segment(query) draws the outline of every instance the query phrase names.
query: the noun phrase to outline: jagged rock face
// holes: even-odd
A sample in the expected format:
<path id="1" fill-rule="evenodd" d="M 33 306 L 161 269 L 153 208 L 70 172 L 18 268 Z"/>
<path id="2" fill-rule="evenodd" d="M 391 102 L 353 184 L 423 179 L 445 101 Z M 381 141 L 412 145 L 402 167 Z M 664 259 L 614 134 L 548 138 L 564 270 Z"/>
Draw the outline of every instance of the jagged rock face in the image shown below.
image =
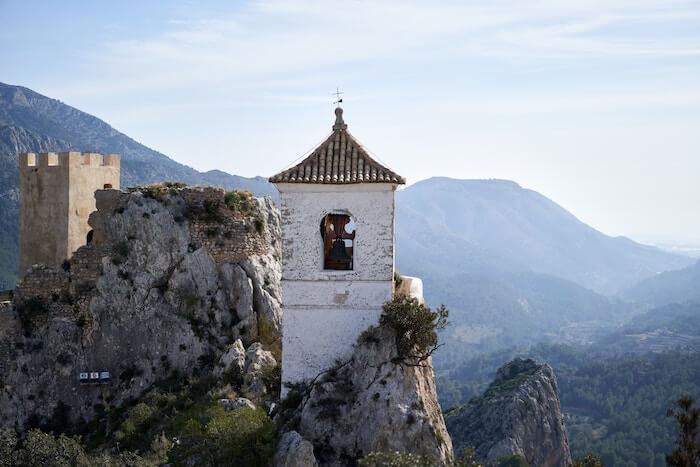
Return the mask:
<path id="1" fill-rule="evenodd" d="M 317 467 L 318 464 L 314 455 L 314 446 L 295 431 L 291 431 L 285 433 L 280 439 L 278 444 L 276 453 L 273 460 L 275 467 Z"/>
<path id="2" fill-rule="evenodd" d="M 356 460 L 374 451 L 392 451 L 409 452 L 429 457 L 437 465 L 448 465 L 453 457 L 451 439 L 446 429 L 437 398 L 432 364 L 429 358 L 417 367 L 399 361 L 394 332 L 384 327 L 377 327 L 363 334 L 350 360 L 343 362 L 335 369 L 321 375 L 310 386 L 291 422 L 302 437 L 312 443 L 320 466 L 338 466 L 353 465 Z"/>
<path id="3" fill-rule="evenodd" d="M 561 411 L 556 378 L 551 367 L 546 364 L 538 364 L 532 360 L 515 359 L 498 370 L 496 378 L 483 395 L 474 399 L 465 407 L 449 412 L 446 417 L 447 425 L 457 449 L 474 448 L 478 457 L 482 462 L 491 463 L 502 457 L 517 455 L 523 456 L 529 465 L 567 467 L 571 462 L 567 436 Z"/>
<path id="4" fill-rule="evenodd" d="M 252 207 L 244 213 L 231 211 L 223 202 L 224 191 L 212 189 L 184 189 L 153 199 L 138 192 L 98 191 L 97 210 L 89 220 L 94 230 L 93 241 L 76 252 L 65 270 L 53 271 L 43 267 L 32 270 L 16 290 L 14 307 L 0 315 L 0 346 L 11 354 L 1 364 L 0 423 L 22 429 L 29 425 L 50 422 L 58 407 L 72 422 L 91 419 L 95 414 L 139 395 L 158 381 L 209 372 L 218 362 L 227 370 L 244 364 L 243 344 L 248 345 L 259 334 L 258 323 L 265 320 L 267 332 L 279 333 L 280 318 L 279 215 L 269 200 L 250 200 Z M 78 373 L 108 371 L 112 379 L 104 384 L 80 384 Z M 272 357 L 257 365 L 276 363 Z M 266 393 L 258 391 L 256 395 L 268 397 Z"/>

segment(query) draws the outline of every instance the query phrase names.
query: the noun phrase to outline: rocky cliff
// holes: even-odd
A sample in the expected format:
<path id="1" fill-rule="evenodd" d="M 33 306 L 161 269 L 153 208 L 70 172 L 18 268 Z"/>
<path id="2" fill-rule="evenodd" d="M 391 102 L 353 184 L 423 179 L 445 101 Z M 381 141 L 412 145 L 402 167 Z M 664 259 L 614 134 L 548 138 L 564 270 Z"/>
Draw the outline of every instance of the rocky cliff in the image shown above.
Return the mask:
<path id="1" fill-rule="evenodd" d="M 165 184 L 132 189 L 129 193 L 104 189 L 96 192 L 97 210 L 89 216 L 90 240 L 58 269 L 35 265 L 15 290 L 12 304 L 0 304 L 0 427 L 14 429 L 21 435 L 35 426 L 47 431 L 82 434 L 87 456 L 116 455 L 126 449 L 148 465 L 174 464 L 232 465 L 267 465 L 275 437 L 264 407 L 272 410 L 280 434 L 275 464 L 282 466 L 321 465 L 350 465 L 369 453 L 392 451 L 416 453 L 437 465 L 448 465 L 452 458 L 452 447 L 438 403 L 431 360 L 409 363 L 399 358 L 395 331 L 383 325 L 366 331 L 350 358 L 279 401 L 280 266 L 279 216 L 270 199 L 254 199 L 247 193 Z M 15 456 L 33 456 L 31 438 L 44 436 L 33 432 L 13 448 Z"/>
<path id="2" fill-rule="evenodd" d="M 279 216 L 271 202 L 240 193 L 213 189 L 194 189 L 162 184 L 127 193 L 107 189 L 96 192 L 97 210 L 90 216 L 91 240 L 58 270 L 37 266 L 24 278 L 14 295 L 13 305 L 1 311 L 0 346 L 2 350 L 0 408 L 3 415 L 1 424 L 23 430 L 30 426 L 54 426 L 59 418 L 63 427 L 88 421 L 112 408 L 135 400 L 162 381 L 177 381 L 238 366 L 241 372 L 245 369 L 244 394 L 257 400 L 276 399 L 278 394 L 266 394 L 267 388 L 259 379 L 266 366 L 276 366 L 275 358 L 261 347 L 260 341 L 274 348 L 280 324 Z"/>
<path id="3" fill-rule="evenodd" d="M 455 445 L 462 449 L 473 448 L 479 460 L 486 463 L 494 463 L 500 458 L 516 455 L 521 456 L 532 466 L 568 466 L 571 462 L 567 436 L 561 411 L 556 378 L 550 366 L 546 364 L 538 364 L 533 360 L 515 359 L 498 370 L 496 378 L 482 396 L 471 400 L 466 407 L 456 409 L 448 413 L 446 419 L 448 428 Z"/>
<path id="4" fill-rule="evenodd" d="M 437 398 L 432 364 L 429 358 L 421 362 L 408 362 L 399 357 L 394 330 L 384 325 L 367 330 L 360 338 L 351 357 L 307 384 L 294 389 L 285 404 L 294 406 L 286 413 L 281 413 L 278 418 L 285 419 L 284 432 L 276 460 L 278 465 L 321 466 L 354 466 L 356 461 L 373 452 L 396 452 L 416 454 L 426 459 L 433 465 L 451 465 L 453 457 L 452 442 L 446 428 Z M 311 447 L 315 457 L 308 456 Z"/>

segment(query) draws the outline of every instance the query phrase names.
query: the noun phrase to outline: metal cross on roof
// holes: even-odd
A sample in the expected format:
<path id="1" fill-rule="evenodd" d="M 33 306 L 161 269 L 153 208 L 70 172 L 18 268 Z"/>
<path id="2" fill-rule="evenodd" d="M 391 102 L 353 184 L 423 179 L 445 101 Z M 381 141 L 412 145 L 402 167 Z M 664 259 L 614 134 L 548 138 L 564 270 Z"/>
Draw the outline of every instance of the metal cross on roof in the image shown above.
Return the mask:
<path id="1" fill-rule="evenodd" d="M 343 102 L 343 100 L 340 96 L 344 94 L 344 92 L 340 92 L 338 86 L 335 93 L 332 93 L 332 95 L 336 97 L 336 101 L 334 101 L 334 104 L 339 104 Z"/>

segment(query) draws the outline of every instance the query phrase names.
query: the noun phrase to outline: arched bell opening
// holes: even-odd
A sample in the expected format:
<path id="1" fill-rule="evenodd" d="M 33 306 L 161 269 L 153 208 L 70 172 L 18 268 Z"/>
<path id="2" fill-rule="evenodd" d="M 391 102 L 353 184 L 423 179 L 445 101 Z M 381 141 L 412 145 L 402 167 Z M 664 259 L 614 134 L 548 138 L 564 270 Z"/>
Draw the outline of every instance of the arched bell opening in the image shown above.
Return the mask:
<path id="1" fill-rule="evenodd" d="M 321 220 L 320 229 L 321 235 L 323 242 L 323 253 L 324 257 L 323 266 L 325 270 L 353 270 L 353 262 L 355 231 L 355 224 L 352 218 L 349 214 L 341 213 L 329 213 Z"/>

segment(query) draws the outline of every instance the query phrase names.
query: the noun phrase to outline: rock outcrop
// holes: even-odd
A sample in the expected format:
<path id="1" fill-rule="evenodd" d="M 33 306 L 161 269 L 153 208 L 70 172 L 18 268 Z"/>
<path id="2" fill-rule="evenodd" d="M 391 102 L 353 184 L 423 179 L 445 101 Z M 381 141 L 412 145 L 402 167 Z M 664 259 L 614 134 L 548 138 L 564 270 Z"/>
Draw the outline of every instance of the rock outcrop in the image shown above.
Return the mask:
<path id="1" fill-rule="evenodd" d="M 418 364 L 408 364 L 399 358 L 394 331 L 384 326 L 371 328 L 362 335 L 351 358 L 319 376 L 313 381 L 292 390 L 288 399 L 300 397 L 299 404 L 291 413 L 283 413 L 279 416 L 287 419 L 287 429 L 296 431 L 305 440 L 312 444 L 317 461 L 322 466 L 338 466 L 355 465 L 354 462 L 372 452 L 396 451 L 416 454 L 427 457 L 436 465 L 449 465 L 453 457 L 452 443 L 445 426 L 436 393 L 433 368 L 430 358 Z"/>
<path id="2" fill-rule="evenodd" d="M 567 436 L 561 411 L 556 378 L 551 367 L 546 364 L 538 364 L 530 359 L 515 359 L 498 370 L 496 378 L 483 395 L 471 400 L 467 406 L 449 412 L 446 417 L 447 425 L 455 445 L 460 449 L 473 448 L 480 462 L 492 463 L 501 458 L 515 455 L 521 456 L 532 466 L 567 467 L 571 462 Z"/>
<path id="3" fill-rule="evenodd" d="M 234 202 L 220 189 L 191 189 L 167 184 L 126 193 L 111 189 L 96 192 L 97 210 L 90 217 L 93 241 L 82 247 L 58 270 L 35 266 L 15 291 L 13 307 L 5 307 L 0 316 L 0 348 L 4 357 L 0 369 L 0 424 L 23 430 L 28 426 L 51 426 L 58 416 L 63 424 L 87 421 L 105 410 L 139 398 L 142 393 L 160 381 L 200 375 L 212 375 L 242 382 L 247 367 L 256 370 L 246 381 L 247 396 L 257 402 L 276 398 L 261 379 L 266 370 L 277 365 L 276 358 L 255 341 L 276 341 L 280 324 L 279 214 L 270 201 L 241 195 Z"/>
<path id="4" fill-rule="evenodd" d="M 317 467 L 318 464 L 314 455 L 314 446 L 295 431 L 291 431 L 285 433 L 280 439 L 275 456 L 273 460 L 275 467 Z"/>

